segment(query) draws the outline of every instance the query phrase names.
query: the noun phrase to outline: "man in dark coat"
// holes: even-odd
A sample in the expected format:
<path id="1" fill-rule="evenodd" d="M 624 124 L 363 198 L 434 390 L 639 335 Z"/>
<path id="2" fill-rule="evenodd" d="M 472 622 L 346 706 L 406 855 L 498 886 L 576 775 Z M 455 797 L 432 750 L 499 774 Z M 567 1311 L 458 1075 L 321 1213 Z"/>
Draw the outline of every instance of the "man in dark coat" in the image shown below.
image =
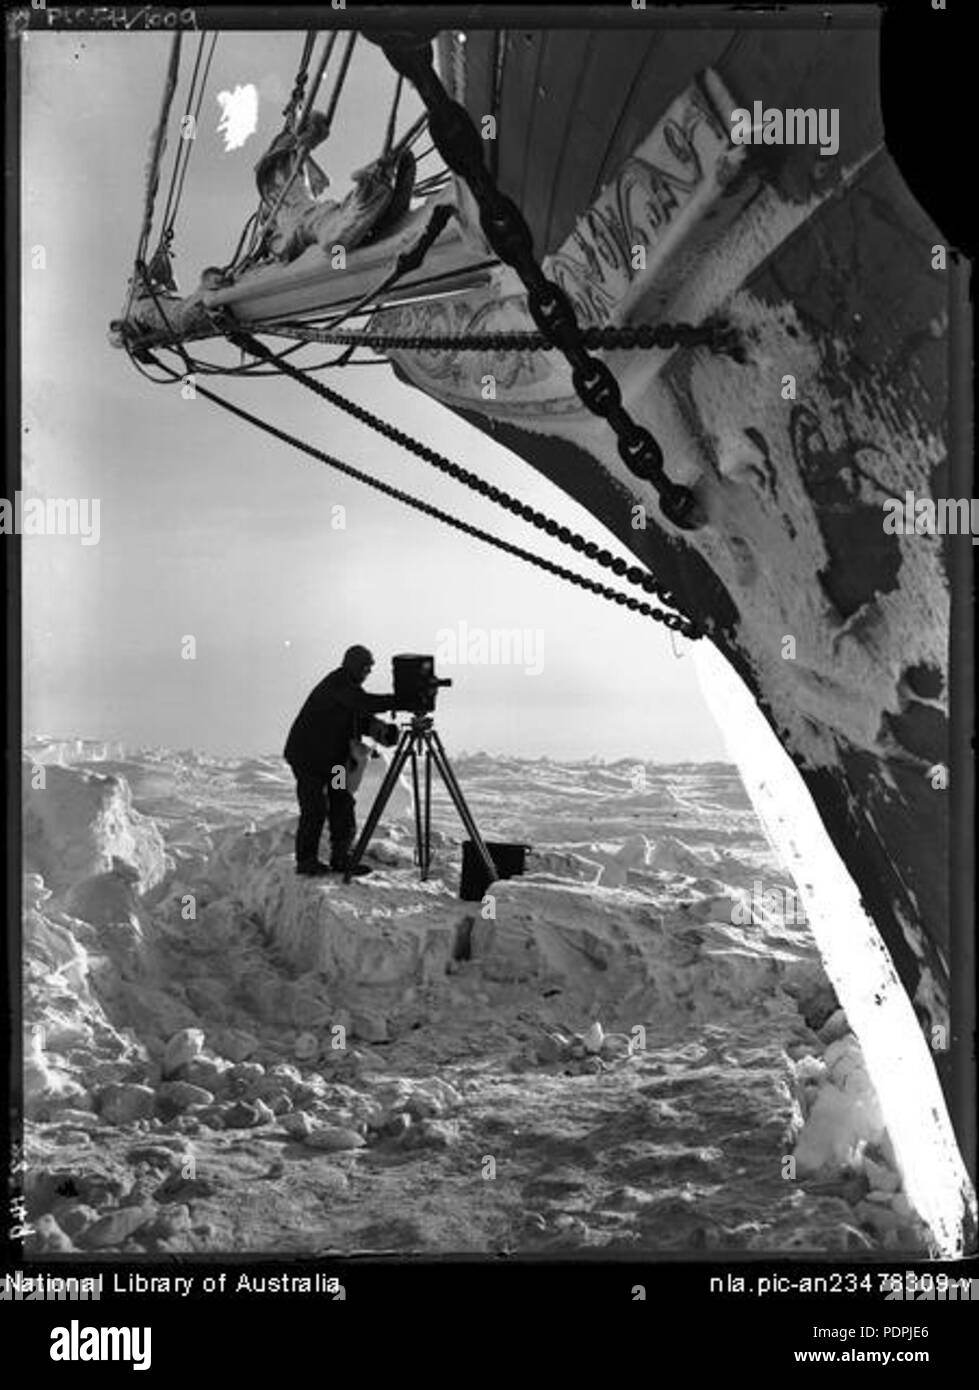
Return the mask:
<path id="1" fill-rule="evenodd" d="M 393 695 L 370 695 L 361 688 L 373 665 L 373 655 L 364 647 L 356 644 L 346 651 L 341 666 L 325 677 L 311 692 L 290 729 L 283 754 L 296 777 L 300 816 L 295 845 L 297 872 L 311 876 L 346 871 L 356 831 L 354 798 L 347 785 L 353 766 L 351 743 L 365 734 L 389 747 L 398 741 L 399 727 L 374 718 L 376 713 L 397 708 Z M 328 815 L 332 853 L 329 866 L 319 861 L 319 841 Z M 365 866 L 357 866 L 356 873 L 371 872 Z"/>

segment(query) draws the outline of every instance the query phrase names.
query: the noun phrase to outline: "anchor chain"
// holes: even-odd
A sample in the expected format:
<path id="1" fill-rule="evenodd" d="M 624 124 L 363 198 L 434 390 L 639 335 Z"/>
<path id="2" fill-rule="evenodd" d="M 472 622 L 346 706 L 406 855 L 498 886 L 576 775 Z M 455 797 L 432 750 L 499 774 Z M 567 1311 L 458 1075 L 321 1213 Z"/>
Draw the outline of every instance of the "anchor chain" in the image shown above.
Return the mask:
<path id="1" fill-rule="evenodd" d="M 214 314 L 214 318 L 223 328 L 230 342 L 251 355 L 276 364 L 279 370 L 322 398 L 449 476 L 607 569 L 618 577 L 673 606 L 678 606 L 677 597 L 639 565 L 632 565 L 541 512 L 468 470 L 322 383 L 309 378 L 303 371 L 275 356 L 257 339 L 234 324 L 229 315 Z M 693 640 L 703 635 L 698 623 L 684 615 L 665 615 L 675 619 L 665 624 Z M 633 603 L 624 596 L 616 602 Z"/>
<path id="2" fill-rule="evenodd" d="M 692 530 L 703 524 L 705 516 L 692 489 L 672 481 L 665 472 L 662 449 L 649 431 L 634 421 L 622 403 L 619 385 L 606 363 L 587 352 L 573 306 L 563 289 L 545 276 L 534 255 L 532 234 L 518 205 L 498 189 L 483 160 L 483 142 L 467 110 L 449 96 L 433 68 L 430 36 L 402 31 L 365 35 L 381 46 L 395 70 L 412 81 L 428 110 L 430 135 L 448 167 L 463 178 L 479 206 L 482 231 L 496 254 L 516 271 L 526 289 L 528 309 L 539 330 L 561 351 L 571 366 L 575 391 L 588 409 L 607 420 L 615 434 L 620 457 L 633 474 L 649 482 L 656 489 L 663 516 L 679 529 Z"/>
<path id="3" fill-rule="evenodd" d="M 543 334 L 529 331 L 446 334 L 392 334 L 367 330 L 342 330 L 320 329 L 301 323 L 279 322 L 268 327 L 268 332 L 305 341 L 331 345 L 370 347 L 379 351 L 392 350 L 451 349 L 486 351 L 551 351 L 557 346 Z M 591 326 L 580 330 L 583 347 L 596 350 L 644 350 L 704 346 L 738 355 L 743 351 L 735 331 L 719 322 L 710 321 L 701 325 L 680 324 L 601 326 Z"/>
<path id="4" fill-rule="evenodd" d="M 225 410 L 288 445 L 364 484 L 369 487 L 449 526 L 570 583 L 575 586 L 663 624 L 669 629 L 690 637 L 703 635 L 698 631 L 692 631 L 690 621 L 679 614 L 672 614 L 589 578 L 483 530 L 326 453 L 210 391 L 197 383 L 196 392 Z M 161 362 L 152 352 L 147 352 L 146 360 L 163 370 L 172 382 L 181 381 L 182 374 Z M 192 370 L 193 361 L 177 348 L 183 357 L 186 370 Z"/>

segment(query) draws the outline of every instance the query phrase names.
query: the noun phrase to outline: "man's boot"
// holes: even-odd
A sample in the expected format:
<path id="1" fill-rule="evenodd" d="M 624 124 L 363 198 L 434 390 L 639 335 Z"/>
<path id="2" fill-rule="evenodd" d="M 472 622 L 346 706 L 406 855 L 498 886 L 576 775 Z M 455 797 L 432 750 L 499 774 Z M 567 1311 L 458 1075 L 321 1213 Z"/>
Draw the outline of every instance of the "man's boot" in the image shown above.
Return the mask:
<path id="1" fill-rule="evenodd" d="M 300 875 L 317 877 L 330 875 L 331 870 L 330 866 L 317 859 L 315 860 L 298 862 L 296 868 L 296 873 Z"/>
<path id="2" fill-rule="evenodd" d="M 339 843 L 331 847 L 330 868 L 335 872 L 344 874 L 350 871 L 352 877 L 359 877 L 367 875 L 373 872 L 371 868 L 361 863 L 351 870 L 349 870 L 352 842 L 348 841 Z"/>

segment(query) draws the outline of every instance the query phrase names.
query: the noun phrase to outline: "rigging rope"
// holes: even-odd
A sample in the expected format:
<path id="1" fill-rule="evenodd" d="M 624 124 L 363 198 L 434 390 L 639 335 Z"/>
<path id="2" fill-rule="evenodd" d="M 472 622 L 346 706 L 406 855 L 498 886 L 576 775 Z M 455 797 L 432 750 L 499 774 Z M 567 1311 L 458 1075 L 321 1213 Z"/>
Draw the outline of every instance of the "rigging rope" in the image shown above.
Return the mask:
<path id="1" fill-rule="evenodd" d="M 464 178 L 479 206 L 484 235 L 503 260 L 515 267 L 528 291 L 528 306 L 539 334 L 431 335 L 378 335 L 365 332 L 337 334 L 336 323 L 350 317 L 420 262 L 455 209 L 438 207 L 418 244 L 402 254 L 383 282 L 326 329 L 284 325 L 300 342 L 276 355 L 224 314 L 211 316 L 223 324 L 229 340 L 268 365 L 272 374 L 283 373 L 443 472 L 633 584 L 675 605 L 676 597 L 642 567 L 628 563 L 434 451 L 306 374 L 284 359 L 310 341 L 346 342 L 349 349 L 328 366 L 346 365 L 357 346 L 471 346 L 503 350 L 559 347 L 570 363 L 577 394 L 592 411 L 608 419 L 618 438 L 620 454 L 634 473 L 648 478 L 658 490 L 663 513 L 681 529 L 698 524 L 694 494 L 666 477 L 659 445 L 623 408 L 617 383 L 602 360 L 590 357 L 585 348 L 685 346 L 718 340 L 719 324 L 581 329 L 566 294 L 545 276 L 534 259 L 531 235 L 518 207 L 500 193 L 484 167 L 477 133 L 465 109 L 451 101 L 432 69 L 430 51 L 406 53 L 390 34 L 382 43 L 399 76 L 385 143 L 385 156 L 390 157 L 403 75 L 411 75 L 428 111 L 397 144 L 407 149 L 428 122 L 436 147 L 452 169 Z M 399 501 L 561 578 L 693 638 L 704 635 L 700 624 L 682 614 L 673 614 L 585 577 L 490 534 L 326 454 L 200 386 L 194 385 L 207 399 L 288 444 Z M 175 36 L 161 118 L 154 143 L 147 188 L 149 226 L 179 59 L 179 34 Z M 253 363 L 232 370 L 193 360 L 171 327 L 140 254 L 136 263 L 187 372 L 268 375 Z M 170 238 L 189 159 L 188 151 L 178 180 L 181 151 L 177 150 L 160 245 Z M 255 240 L 260 214 L 253 216 L 253 244 L 260 250 L 267 229 L 306 156 L 301 136 L 291 176 Z M 284 115 L 291 121 L 304 90 L 313 47 L 311 30 L 304 45 L 301 69 Z M 326 116 L 332 122 L 357 35 L 350 36 Z M 336 38 L 333 34 L 320 63 L 297 129 L 310 113 Z M 199 113 L 216 41 L 214 36 L 194 114 Z M 189 112 L 203 51 L 202 34 L 188 96 Z M 146 350 L 140 356 L 179 381 L 179 375 Z M 144 371 L 127 341 L 131 360 L 150 381 L 160 381 Z M 149 227 L 145 216 L 139 251 L 144 251 Z M 404 49 L 418 48 L 415 39 L 404 42 Z M 354 365 L 381 364 L 382 358 Z"/>
<path id="2" fill-rule="evenodd" d="M 382 159 L 388 156 L 393 142 L 397 116 L 403 83 L 403 76 L 398 73 L 396 83 L 395 92 L 389 117 L 382 154 Z"/>
<path id="3" fill-rule="evenodd" d="M 207 362 L 199 358 L 190 358 L 173 326 L 157 293 L 144 263 L 137 264 L 137 271 L 161 318 L 170 333 L 173 349 L 181 355 L 189 371 L 198 372 L 209 375 L 270 377 L 282 374 L 276 366 L 265 370 L 252 363 L 233 368 Z M 389 365 L 386 358 L 369 359 L 356 362 L 348 360 L 356 348 L 350 347 L 338 357 L 325 362 L 305 365 L 304 370 L 308 372 L 323 370 L 344 365 L 356 366 L 365 365 Z M 298 342 L 273 357 L 276 364 L 302 350 L 307 344 Z M 150 380 L 156 381 L 140 368 L 132 343 L 124 335 L 123 342 L 131 362 Z"/>
<path id="4" fill-rule="evenodd" d="M 295 131 L 297 123 L 295 117 L 297 108 L 304 94 L 317 31 L 308 29 L 305 36 L 299 65 L 289 99 L 282 110 L 283 132 Z M 233 256 L 224 269 L 228 271 L 235 267 L 243 268 L 256 256 L 259 249 L 259 231 L 262 226 L 261 219 L 262 202 L 246 222 Z M 247 249 L 242 256 L 247 237 Z"/>
<path id="5" fill-rule="evenodd" d="M 376 478 L 310 445 L 195 383 L 195 391 L 232 414 L 315 459 L 420 512 L 553 575 L 639 614 L 651 617 L 668 628 L 692 637 L 701 634 L 687 630 L 690 622 L 679 615 L 672 614 L 588 578 L 469 524 L 434 506 Z M 171 381 L 181 380 L 181 374 L 171 370 L 150 352 L 148 360 L 169 374 Z"/>
<path id="6" fill-rule="evenodd" d="M 286 128 L 293 128 L 295 113 L 304 92 L 308 74 L 308 69 L 311 58 L 317 31 L 311 29 L 306 32 L 299 66 L 290 97 L 282 112 Z"/>
<path id="7" fill-rule="evenodd" d="M 458 214 L 453 207 L 443 204 L 433 209 L 428 225 L 415 246 L 399 254 L 393 267 L 378 284 L 365 293 L 350 307 L 333 318 L 324 332 L 328 331 L 360 312 L 404 275 L 419 267 L 428 251 L 449 220 Z"/>
<path id="8" fill-rule="evenodd" d="M 354 47 L 358 36 L 357 31 L 353 29 L 350 33 L 330 102 L 325 113 L 328 125 L 331 126 L 333 119 L 346 78 Z"/>
<path id="9" fill-rule="evenodd" d="M 206 34 L 201 34 L 183 119 L 190 117 L 192 123 L 190 135 L 182 131 L 161 228 L 159 247 L 168 246 L 172 240 L 173 230 L 193 149 L 195 145 L 200 114 L 218 38 L 216 31 L 211 37 L 211 43 L 200 84 L 196 91 L 196 103 L 191 111 Z"/>
<path id="10" fill-rule="evenodd" d="M 275 365 L 308 389 L 331 401 L 440 469 L 579 552 L 628 581 L 662 597 L 665 602 L 676 603 L 675 597 L 639 566 L 633 566 L 525 504 L 428 448 L 321 384 L 312 381 L 283 360 L 294 348 L 276 356 L 245 331 L 234 332 L 233 324 L 228 336 L 236 345 Z M 195 384 L 195 389 L 212 401 L 294 447 L 441 521 L 601 596 L 694 639 L 703 635 L 703 627 L 685 615 L 670 614 L 624 593 L 598 583 L 459 520 L 328 455 Z M 174 351 L 181 357 L 188 375 L 195 373 L 195 363 L 173 331 L 152 281 L 141 266 L 146 286 L 174 340 Z M 143 357 L 170 374 L 170 380 L 182 379 L 147 351 Z M 142 368 L 127 341 L 128 355 L 143 375 L 156 384 L 162 384 Z M 225 310 L 211 317 L 227 320 L 231 317 Z"/>
<path id="11" fill-rule="evenodd" d="M 182 138 L 178 138 L 163 216 L 161 228 L 161 242 L 170 218 L 174 192 L 181 163 L 186 151 L 186 143 Z M 185 116 L 189 110 L 193 101 L 206 37 L 203 31 L 199 36 L 196 55 L 185 104 Z"/>
<path id="12" fill-rule="evenodd" d="M 143 221 L 138 238 L 134 261 L 136 265 L 143 261 L 151 230 L 156 196 L 159 184 L 160 167 L 165 146 L 170 109 L 178 78 L 181 43 L 181 34 L 178 30 L 173 36 L 159 117 L 151 142 L 150 155 L 147 170 Z M 136 286 L 137 275 L 135 271 L 130 283 L 124 319 L 128 319 Z"/>
<path id="13" fill-rule="evenodd" d="M 247 259 L 260 253 L 266 237 L 284 201 L 296 181 L 309 154 L 306 142 L 307 137 L 300 133 L 291 170 L 279 191 L 267 215 L 258 221 Z M 344 84 L 357 34 L 354 30 L 350 35 L 325 118 L 325 134 L 320 135 L 320 142 L 328 136 L 340 94 Z M 311 101 L 303 113 L 304 122 L 311 109 Z M 302 121 L 296 128 L 302 132 Z M 323 76 L 321 71 L 316 82 Z"/>
<path id="14" fill-rule="evenodd" d="M 307 120 L 312 110 L 326 69 L 329 63 L 336 42 L 338 31 L 334 30 L 330 34 L 308 92 L 297 126 L 300 130 Z"/>
<path id="15" fill-rule="evenodd" d="M 192 134 L 184 138 L 188 148 L 176 194 L 173 217 L 175 218 L 183 191 L 183 187 L 193 148 L 196 142 L 196 137 L 202 105 L 207 88 L 208 79 L 218 39 L 218 34 L 214 33 L 201 81 L 196 104 L 192 117 Z"/>

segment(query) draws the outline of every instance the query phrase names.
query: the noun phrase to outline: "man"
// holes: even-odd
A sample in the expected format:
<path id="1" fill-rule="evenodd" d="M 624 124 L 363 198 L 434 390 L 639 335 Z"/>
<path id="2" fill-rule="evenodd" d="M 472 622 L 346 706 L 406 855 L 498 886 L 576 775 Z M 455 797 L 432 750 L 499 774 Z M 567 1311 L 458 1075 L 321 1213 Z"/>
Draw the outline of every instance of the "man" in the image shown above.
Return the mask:
<path id="1" fill-rule="evenodd" d="M 341 666 L 325 677 L 310 693 L 289 732 L 284 754 L 296 778 L 300 815 L 295 844 L 297 873 L 314 876 L 347 871 L 356 828 L 354 798 L 347 784 L 354 767 L 352 744 L 364 734 L 390 747 L 397 742 L 399 727 L 375 719 L 376 712 L 397 709 L 393 695 L 369 695 L 361 687 L 373 667 L 373 656 L 364 646 L 354 645 L 345 652 Z M 329 866 L 319 860 L 319 840 L 328 815 L 332 851 Z M 357 875 L 371 872 L 366 866 L 356 866 Z"/>

